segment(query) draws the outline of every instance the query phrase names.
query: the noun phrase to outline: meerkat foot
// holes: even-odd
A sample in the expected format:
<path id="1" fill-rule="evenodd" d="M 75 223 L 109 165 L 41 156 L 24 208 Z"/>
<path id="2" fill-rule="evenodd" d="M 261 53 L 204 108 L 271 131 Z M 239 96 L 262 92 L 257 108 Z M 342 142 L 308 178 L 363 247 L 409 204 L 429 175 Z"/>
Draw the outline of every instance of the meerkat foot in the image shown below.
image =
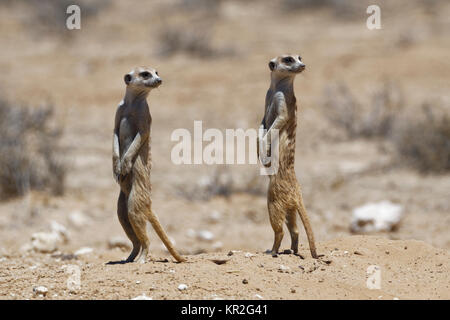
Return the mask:
<path id="1" fill-rule="evenodd" d="M 138 263 L 139 263 L 143 264 L 147 262 L 148 250 L 147 248 L 143 248 L 139 256 L 136 261 Z"/>

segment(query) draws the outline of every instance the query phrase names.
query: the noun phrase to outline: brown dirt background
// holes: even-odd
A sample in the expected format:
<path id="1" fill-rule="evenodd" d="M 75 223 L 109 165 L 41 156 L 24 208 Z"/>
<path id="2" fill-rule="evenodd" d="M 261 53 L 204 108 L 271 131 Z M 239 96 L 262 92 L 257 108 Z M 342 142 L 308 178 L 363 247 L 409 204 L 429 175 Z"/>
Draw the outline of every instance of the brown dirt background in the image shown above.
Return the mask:
<path id="1" fill-rule="evenodd" d="M 279 13 L 280 1 L 223 1 L 213 25 L 212 45 L 217 48 L 233 48 L 236 54 L 204 59 L 181 54 L 168 57 L 158 55 L 158 34 L 164 27 L 186 23 L 187 12 L 176 9 L 177 1 L 155 1 L 144 4 L 139 1 L 111 1 L 96 16 L 82 23 L 82 29 L 58 36 L 37 31 L 24 21 L 33 16 L 33 10 L 20 3 L 4 5 L 0 12 L 0 75 L 2 96 L 22 104 L 37 105 L 50 101 L 55 105 L 57 119 L 64 129 L 62 141 L 66 149 L 65 156 L 70 163 L 65 194 L 59 198 L 40 191 L 0 203 L 0 299 L 35 299 L 33 287 L 43 285 L 49 289 L 46 299 L 128 299 L 144 293 L 154 299 L 255 299 L 255 293 L 266 299 L 449 299 L 450 197 L 450 176 L 446 174 L 423 175 L 410 168 L 390 165 L 394 160 L 379 141 L 338 139 L 343 132 L 329 124 L 320 105 L 324 85 L 342 80 L 364 99 L 386 79 L 398 82 L 411 105 L 431 98 L 449 102 L 450 50 L 450 5 L 441 0 L 432 10 L 415 2 L 401 1 L 394 7 L 381 0 L 383 29 L 376 31 L 367 30 L 365 7 L 346 19 L 326 8 Z M 306 238 L 302 232 L 301 252 L 305 259 L 288 255 L 273 258 L 262 253 L 272 245 L 273 233 L 268 220 L 265 195 L 243 192 L 196 201 L 182 194 L 191 192 L 199 182 L 213 176 L 219 167 L 239 183 L 247 176 L 257 176 L 258 168 L 250 165 L 220 166 L 176 166 L 170 160 L 172 130 L 179 128 L 193 129 L 193 120 L 203 120 L 203 128 L 256 128 L 263 114 L 264 98 L 269 83 L 268 60 L 284 52 L 299 52 L 309 68 L 296 79 L 295 88 L 299 104 L 296 169 L 320 251 L 325 256 L 318 262 L 310 258 Z M 136 65 L 155 66 L 164 80 L 163 87 L 150 93 L 149 102 L 153 120 L 152 136 L 153 164 L 153 207 L 180 252 L 188 256 L 188 263 L 175 265 L 152 230 L 149 263 L 106 266 L 107 261 L 124 259 L 129 252 L 107 247 L 111 237 L 124 235 L 115 214 L 118 189 L 111 174 L 111 145 L 114 111 L 124 92 L 123 75 Z M 388 200 L 404 206 L 405 216 L 398 230 L 373 236 L 350 236 L 349 227 L 352 209 L 368 202 Z M 47 230 L 52 219 L 66 225 L 70 234 L 69 241 L 51 255 L 21 251 L 34 232 Z M 68 291 L 63 266 L 77 264 L 81 269 L 81 289 L 74 293 Z M 368 290 L 366 270 L 369 265 L 381 266 L 382 290 Z M 90 221 L 79 229 L 70 224 L 69 217 L 75 211 L 82 212 Z M 189 230 L 211 230 L 215 238 L 209 243 L 189 236 Z M 83 247 L 93 248 L 94 252 L 69 260 L 61 259 Z M 230 260 L 220 266 L 209 261 L 215 258 Z M 218 222 L 209 219 L 213 211 L 221 213 Z M 177 288 L 180 283 L 188 284 L 188 290 L 180 292 Z M 406 35 L 413 40 L 406 46 L 401 44 Z M 288 272 L 278 272 L 279 265 L 289 266 Z M 290 246 L 287 233 L 281 248 Z M 226 254 L 231 250 L 241 250 L 230 256 Z M 167 257 L 170 262 L 157 262 Z M 256 255 L 248 258 L 246 251 Z"/>

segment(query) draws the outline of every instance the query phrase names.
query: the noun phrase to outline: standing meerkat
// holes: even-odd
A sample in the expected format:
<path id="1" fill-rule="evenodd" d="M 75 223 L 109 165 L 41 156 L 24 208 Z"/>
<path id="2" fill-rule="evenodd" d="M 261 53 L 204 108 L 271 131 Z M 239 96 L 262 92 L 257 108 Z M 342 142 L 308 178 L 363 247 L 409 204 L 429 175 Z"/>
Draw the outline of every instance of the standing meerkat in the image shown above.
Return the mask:
<path id="1" fill-rule="evenodd" d="M 270 142 L 267 143 L 266 153 L 271 153 L 270 139 L 266 138 L 271 135 L 272 130 L 277 129 L 279 133 L 279 157 L 278 170 L 274 175 L 269 175 L 268 202 L 268 210 L 271 224 L 275 234 L 274 244 L 270 253 L 274 256 L 277 255 L 283 236 L 283 224 L 286 223 L 291 236 L 291 249 L 296 255 L 298 251 L 298 231 L 296 215 L 298 212 L 305 228 L 312 257 L 317 258 L 315 243 L 311 226 L 303 203 L 300 185 L 297 180 L 294 168 L 297 118 L 297 111 L 296 98 L 294 94 L 293 84 L 295 76 L 305 69 L 305 64 L 301 61 L 301 57 L 297 55 L 283 55 L 273 59 L 268 63 L 271 71 L 271 84 L 266 96 L 265 105 L 265 113 L 260 127 L 268 131 L 263 139 Z"/>
<path id="2" fill-rule="evenodd" d="M 124 76 L 126 87 L 125 97 L 120 103 L 116 112 L 113 141 L 113 157 L 112 155 L 114 177 L 120 186 L 120 192 L 117 211 L 120 223 L 134 247 L 125 262 L 132 262 L 140 252 L 137 262 L 144 263 L 148 254 L 149 240 L 146 229 L 146 222 L 149 221 L 173 257 L 179 262 L 186 261 L 176 251 L 161 225 L 156 215 L 152 210 L 150 173 L 151 169 L 151 152 L 150 143 L 151 117 L 146 98 L 151 90 L 161 85 L 162 81 L 155 69 L 144 67 L 137 67 Z"/>

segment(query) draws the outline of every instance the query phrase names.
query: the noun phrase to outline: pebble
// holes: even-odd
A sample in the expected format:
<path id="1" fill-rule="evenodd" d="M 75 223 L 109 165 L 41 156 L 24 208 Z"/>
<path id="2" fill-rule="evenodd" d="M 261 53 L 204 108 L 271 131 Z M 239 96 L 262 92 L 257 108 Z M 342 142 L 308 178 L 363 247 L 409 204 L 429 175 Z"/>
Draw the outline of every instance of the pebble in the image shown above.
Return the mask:
<path id="1" fill-rule="evenodd" d="M 208 241 L 212 241 L 214 238 L 214 234 L 211 232 L 207 230 L 201 230 L 197 233 L 197 237 L 199 240 Z"/>
<path id="2" fill-rule="evenodd" d="M 132 298 L 131 300 L 152 300 L 152 298 L 145 295 L 145 293 L 142 293 L 142 295 Z"/>
<path id="3" fill-rule="evenodd" d="M 36 296 L 40 296 L 45 297 L 47 295 L 48 291 L 48 289 L 44 286 L 38 286 L 33 288 L 33 291 Z"/>
<path id="4" fill-rule="evenodd" d="M 74 255 L 78 256 L 81 255 L 88 254 L 94 251 L 92 250 L 94 249 L 87 247 L 83 247 L 81 248 L 74 253 Z"/>
<path id="5" fill-rule="evenodd" d="M 62 241 L 61 237 L 58 233 L 54 232 L 39 232 L 33 234 L 31 238 L 31 246 L 27 247 L 41 253 L 49 253 L 57 250 L 59 245 Z"/>
<path id="6" fill-rule="evenodd" d="M 64 242 L 68 242 L 69 240 L 69 235 L 66 227 L 59 223 L 53 220 L 50 223 L 51 232 L 59 234 L 64 241 Z"/>
<path id="7" fill-rule="evenodd" d="M 185 284 L 181 284 L 178 286 L 178 290 L 182 291 L 187 290 L 188 286 Z"/>
<path id="8" fill-rule="evenodd" d="M 263 297 L 261 295 L 257 294 L 254 295 L 254 296 L 259 299 L 263 299 Z"/>
<path id="9" fill-rule="evenodd" d="M 222 248 L 223 247 L 223 243 L 220 241 L 216 241 L 216 242 L 212 244 L 212 248 L 215 250 L 218 250 Z"/>
<path id="10" fill-rule="evenodd" d="M 73 211 L 69 216 L 69 221 L 72 226 L 76 228 L 81 228 L 89 224 L 89 220 L 90 220 L 83 212 L 76 210 L 77 211 Z"/>
<path id="11" fill-rule="evenodd" d="M 209 218 L 208 216 L 209 221 L 214 222 L 219 222 L 221 220 L 222 214 L 218 211 L 213 211 L 209 216 Z"/>
<path id="12" fill-rule="evenodd" d="M 280 265 L 278 269 L 280 271 L 284 271 L 282 272 L 287 271 L 290 269 L 290 268 L 286 266 L 282 265 Z"/>

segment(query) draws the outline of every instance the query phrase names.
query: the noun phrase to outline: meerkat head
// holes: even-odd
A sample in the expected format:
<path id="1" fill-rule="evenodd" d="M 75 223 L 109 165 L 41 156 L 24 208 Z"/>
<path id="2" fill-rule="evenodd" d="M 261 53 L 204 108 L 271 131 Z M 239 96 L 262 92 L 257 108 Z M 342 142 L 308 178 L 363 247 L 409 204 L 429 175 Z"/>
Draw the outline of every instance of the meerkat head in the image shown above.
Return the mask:
<path id="1" fill-rule="evenodd" d="M 128 88 L 133 89 L 133 91 L 143 92 L 147 93 L 151 91 L 151 89 L 159 87 L 163 80 L 159 77 L 158 73 L 155 69 L 146 67 L 138 67 L 135 68 L 124 76 L 124 81 L 128 90 Z"/>
<path id="2" fill-rule="evenodd" d="M 294 76 L 299 73 L 303 71 L 306 67 L 306 66 L 302 61 L 301 57 L 298 55 L 283 55 L 276 57 L 269 62 L 269 68 L 273 74 L 278 74 L 282 77 L 291 75 Z"/>

